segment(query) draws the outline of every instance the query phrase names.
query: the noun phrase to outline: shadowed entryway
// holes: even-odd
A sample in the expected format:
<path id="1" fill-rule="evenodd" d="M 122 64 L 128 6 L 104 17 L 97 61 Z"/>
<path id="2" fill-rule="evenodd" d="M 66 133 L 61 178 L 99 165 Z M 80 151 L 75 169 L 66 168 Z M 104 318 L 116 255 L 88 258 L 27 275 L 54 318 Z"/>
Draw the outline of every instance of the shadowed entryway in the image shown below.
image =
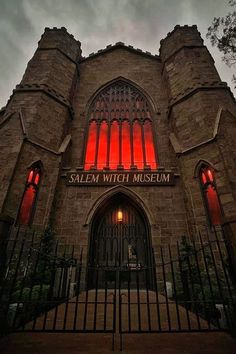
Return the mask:
<path id="1" fill-rule="evenodd" d="M 127 270 L 132 270 L 130 282 L 129 286 L 133 287 L 133 281 L 139 272 L 140 287 L 151 288 L 153 283 L 152 276 L 152 252 L 148 225 L 143 211 L 128 197 L 122 193 L 118 193 L 108 200 L 103 206 L 99 208 L 92 222 L 89 255 L 89 261 L 88 284 L 89 288 L 94 288 L 98 282 L 98 287 L 103 287 L 104 282 L 109 284 L 118 280 L 117 277 L 125 278 L 128 275 Z M 142 276 L 144 268 L 149 270 L 147 275 Z"/>

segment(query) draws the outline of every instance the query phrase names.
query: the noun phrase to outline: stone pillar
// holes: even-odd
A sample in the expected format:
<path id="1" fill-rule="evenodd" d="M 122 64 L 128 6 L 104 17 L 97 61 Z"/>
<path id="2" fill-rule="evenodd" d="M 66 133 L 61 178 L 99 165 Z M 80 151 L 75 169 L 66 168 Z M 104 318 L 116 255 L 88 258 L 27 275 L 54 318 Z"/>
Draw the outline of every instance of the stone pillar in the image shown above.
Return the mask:
<path id="1" fill-rule="evenodd" d="M 34 220 L 34 224 L 44 226 L 48 223 L 50 213 L 59 171 L 61 157 L 69 141 L 68 135 L 73 115 L 73 97 L 78 78 L 78 61 L 81 55 L 80 42 L 76 41 L 73 36 L 68 33 L 65 28 L 46 28 L 40 40 L 35 54 L 29 62 L 22 80 L 16 88 L 1 116 L 0 125 L 0 165 L 0 183 L 1 187 L 0 194 L 0 209 L 4 214 L 16 219 L 25 184 L 27 173 L 27 169 L 34 162 L 40 160 L 43 167 L 43 173 Z"/>

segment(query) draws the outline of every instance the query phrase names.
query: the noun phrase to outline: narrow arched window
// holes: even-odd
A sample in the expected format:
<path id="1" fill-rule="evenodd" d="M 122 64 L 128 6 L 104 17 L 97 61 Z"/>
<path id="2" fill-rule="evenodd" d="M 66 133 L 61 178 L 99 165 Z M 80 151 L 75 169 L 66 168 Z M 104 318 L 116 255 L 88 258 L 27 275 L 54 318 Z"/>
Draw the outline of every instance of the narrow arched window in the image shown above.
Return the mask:
<path id="1" fill-rule="evenodd" d="M 17 219 L 17 223 L 23 225 L 28 225 L 31 223 L 34 209 L 35 209 L 35 204 L 38 192 L 40 180 L 41 178 L 41 171 L 40 166 L 36 165 L 30 168 L 27 177 L 26 184 L 19 211 L 18 217 Z"/>
<path id="2" fill-rule="evenodd" d="M 215 179 L 215 174 L 214 169 L 206 165 L 201 167 L 200 172 L 200 178 L 204 199 L 205 203 L 208 213 L 211 225 L 214 226 L 222 224 L 222 214 L 218 196 L 216 188 Z"/>
<path id="3" fill-rule="evenodd" d="M 150 105 L 146 98 L 142 93 L 132 86 L 122 81 L 118 81 L 102 90 L 94 99 L 89 109 L 88 126 L 87 141 L 85 151 L 85 157 L 84 166 L 85 170 L 95 169 L 99 170 L 106 169 L 116 170 L 117 169 L 129 169 L 136 168 L 140 170 L 145 169 L 157 169 L 157 160 Z"/>

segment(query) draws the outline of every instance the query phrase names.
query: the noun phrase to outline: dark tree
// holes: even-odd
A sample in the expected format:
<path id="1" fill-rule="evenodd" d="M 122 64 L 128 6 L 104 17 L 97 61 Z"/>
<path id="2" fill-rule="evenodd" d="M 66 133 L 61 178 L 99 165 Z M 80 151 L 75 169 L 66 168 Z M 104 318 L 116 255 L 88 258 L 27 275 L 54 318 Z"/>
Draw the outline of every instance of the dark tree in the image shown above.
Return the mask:
<path id="1" fill-rule="evenodd" d="M 223 54 L 223 60 L 229 67 L 236 64 L 236 0 L 229 0 L 229 4 L 233 9 L 233 11 L 228 13 L 226 16 L 222 17 L 214 18 L 212 23 L 208 30 L 206 37 L 210 39 L 212 45 L 217 47 Z M 236 85 L 236 77 L 234 74 L 232 80 Z"/>

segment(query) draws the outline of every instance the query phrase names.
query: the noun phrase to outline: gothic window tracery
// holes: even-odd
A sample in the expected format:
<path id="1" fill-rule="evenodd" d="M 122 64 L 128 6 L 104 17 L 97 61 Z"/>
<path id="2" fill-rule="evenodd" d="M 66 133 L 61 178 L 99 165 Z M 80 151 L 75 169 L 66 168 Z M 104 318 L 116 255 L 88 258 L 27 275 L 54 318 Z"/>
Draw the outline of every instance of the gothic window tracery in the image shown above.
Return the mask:
<path id="1" fill-rule="evenodd" d="M 145 169 L 157 169 L 157 162 L 152 123 L 150 106 L 146 98 L 137 89 L 126 83 L 119 81 L 107 87 L 99 93 L 92 103 L 89 112 L 89 121 L 87 141 L 84 166 L 85 170 L 95 169 L 99 170 L 106 169 L 112 169 L 110 170 L 136 168 L 140 170 Z"/>
<path id="2" fill-rule="evenodd" d="M 41 170 L 40 166 L 37 164 L 31 167 L 28 173 L 25 189 L 22 199 L 18 215 L 17 222 L 18 224 L 23 225 L 29 225 L 32 219 L 32 215 L 34 210 L 35 205 L 39 187 L 41 176 Z"/>
<path id="3" fill-rule="evenodd" d="M 215 170 L 210 167 L 206 165 L 203 165 L 200 170 L 200 178 L 203 194 L 204 200 L 209 217 L 211 225 L 214 226 L 222 224 L 222 214 L 218 196 L 216 188 L 215 177 Z"/>

